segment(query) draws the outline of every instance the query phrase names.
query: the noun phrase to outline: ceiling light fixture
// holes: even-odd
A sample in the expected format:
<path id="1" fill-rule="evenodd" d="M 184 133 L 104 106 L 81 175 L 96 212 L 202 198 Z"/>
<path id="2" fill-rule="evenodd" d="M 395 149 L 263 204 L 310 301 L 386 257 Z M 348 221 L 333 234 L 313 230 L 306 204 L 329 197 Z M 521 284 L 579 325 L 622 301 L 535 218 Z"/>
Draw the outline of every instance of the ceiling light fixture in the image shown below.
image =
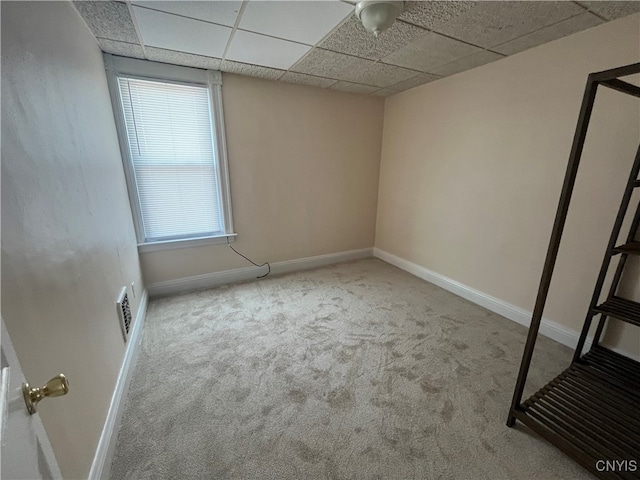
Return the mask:
<path id="1" fill-rule="evenodd" d="M 374 34 L 377 38 L 381 32 L 389 28 L 393 23 L 397 17 L 404 9 L 404 1 L 384 0 L 361 0 L 356 4 L 355 13 L 358 18 L 366 30 Z"/>

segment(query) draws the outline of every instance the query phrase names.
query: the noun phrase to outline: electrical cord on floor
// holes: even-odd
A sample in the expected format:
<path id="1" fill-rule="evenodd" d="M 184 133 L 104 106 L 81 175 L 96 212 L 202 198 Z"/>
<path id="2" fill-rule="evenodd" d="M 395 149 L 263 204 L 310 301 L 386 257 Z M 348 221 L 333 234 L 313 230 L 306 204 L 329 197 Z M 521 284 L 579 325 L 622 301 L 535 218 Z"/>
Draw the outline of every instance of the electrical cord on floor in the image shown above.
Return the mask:
<path id="1" fill-rule="evenodd" d="M 229 239 L 227 236 L 227 243 L 229 247 L 232 250 L 237 254 L 245 259 L 255 266 L 260 268 L 266 265 L 268 268 L 268 272 L 263 275 L 256 277 L 257 278 L 263 278 L 270 274 L 271 268 L 269 262 L 264 262 L 264 263 L 260 265 L 256 263 L 246 256 L 239 252 L 231 246 L 230 241 L 229 243 Z"/>

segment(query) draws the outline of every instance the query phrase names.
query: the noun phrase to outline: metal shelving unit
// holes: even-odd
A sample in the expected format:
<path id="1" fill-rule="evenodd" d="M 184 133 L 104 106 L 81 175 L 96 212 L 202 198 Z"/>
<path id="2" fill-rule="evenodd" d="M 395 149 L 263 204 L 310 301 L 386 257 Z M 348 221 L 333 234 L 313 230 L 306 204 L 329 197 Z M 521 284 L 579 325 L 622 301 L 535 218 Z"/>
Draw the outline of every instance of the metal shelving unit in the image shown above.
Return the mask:
<path id="1" fill-rule="evenodd" d="M 522 397 L 547 297 L 580 161 L 598 87 L 603 86 L 640 98 L 640 87 L 621 80 L 624 76 L 640 73 L 640 63 L 615 69 L 590 74 L 587 81 L 569 160 L 529 331 L 507 422 L 510 427 L 518 420 L 552 443 L 587 469 L 602 479 L 640 479 L 640 363 L 601 346 L 600 341 L 607 318 L 613 318 L 640 327 L 640 303 L 621 297 L 617 291 L 629 255 L 640 255 L 640 241 L 634 239 L 640 223 L 640 203 L 637 207 L 626 242 L 620 246 L 616 245 L 634 190 L 640 188 L 640 145 L 630 173 L 578 344 L 571 365 L 532 396 L 523 402 Z M 598 303 L 611 262 L 616 256 L 620 256 L 606 301 Z M 590 352 L 582 353 L 593 319 L 600 316 Z M 613 465 L 619 468 L 604 468 Z"/>

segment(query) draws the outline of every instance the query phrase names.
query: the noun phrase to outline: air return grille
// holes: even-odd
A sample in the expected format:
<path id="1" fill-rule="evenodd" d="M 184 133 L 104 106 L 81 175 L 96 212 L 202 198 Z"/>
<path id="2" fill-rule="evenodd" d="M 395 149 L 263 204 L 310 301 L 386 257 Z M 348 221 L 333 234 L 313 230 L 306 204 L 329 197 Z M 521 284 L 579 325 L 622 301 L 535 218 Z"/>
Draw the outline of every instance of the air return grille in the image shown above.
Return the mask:
<path id="1" fill-rule="evenodd" d="M 129 336 L 131 325 L 132 319 L 130 305 L 127 292 L 126 287 L 124 287 L 121 292 L 119 297 L 117 301 L 117 308 L 120 320 L 121 327 L 123 335 L 125 342 L 127 341 Z"/>

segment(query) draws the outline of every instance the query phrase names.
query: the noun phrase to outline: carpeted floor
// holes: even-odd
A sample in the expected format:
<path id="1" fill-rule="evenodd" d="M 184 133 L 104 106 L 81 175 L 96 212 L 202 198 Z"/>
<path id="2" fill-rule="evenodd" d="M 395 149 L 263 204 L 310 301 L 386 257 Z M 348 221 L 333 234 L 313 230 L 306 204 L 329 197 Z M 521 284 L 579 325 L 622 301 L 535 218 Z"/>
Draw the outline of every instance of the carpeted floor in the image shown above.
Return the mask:
<path id="1" fill-rule="evenodd" d="M 440 479 L 564 479 L 593 478 L 559 451 L 521 426 L 510 430 L 505 423 L 527 329 L 376 259 L 368 259 L 150 302 L 143 339 L 123 419 L 111 473 L 111 479 Z M 530 378 L 529 392 L 543 385 L 570 363 L 570 349 L 540 336 Z"/>

